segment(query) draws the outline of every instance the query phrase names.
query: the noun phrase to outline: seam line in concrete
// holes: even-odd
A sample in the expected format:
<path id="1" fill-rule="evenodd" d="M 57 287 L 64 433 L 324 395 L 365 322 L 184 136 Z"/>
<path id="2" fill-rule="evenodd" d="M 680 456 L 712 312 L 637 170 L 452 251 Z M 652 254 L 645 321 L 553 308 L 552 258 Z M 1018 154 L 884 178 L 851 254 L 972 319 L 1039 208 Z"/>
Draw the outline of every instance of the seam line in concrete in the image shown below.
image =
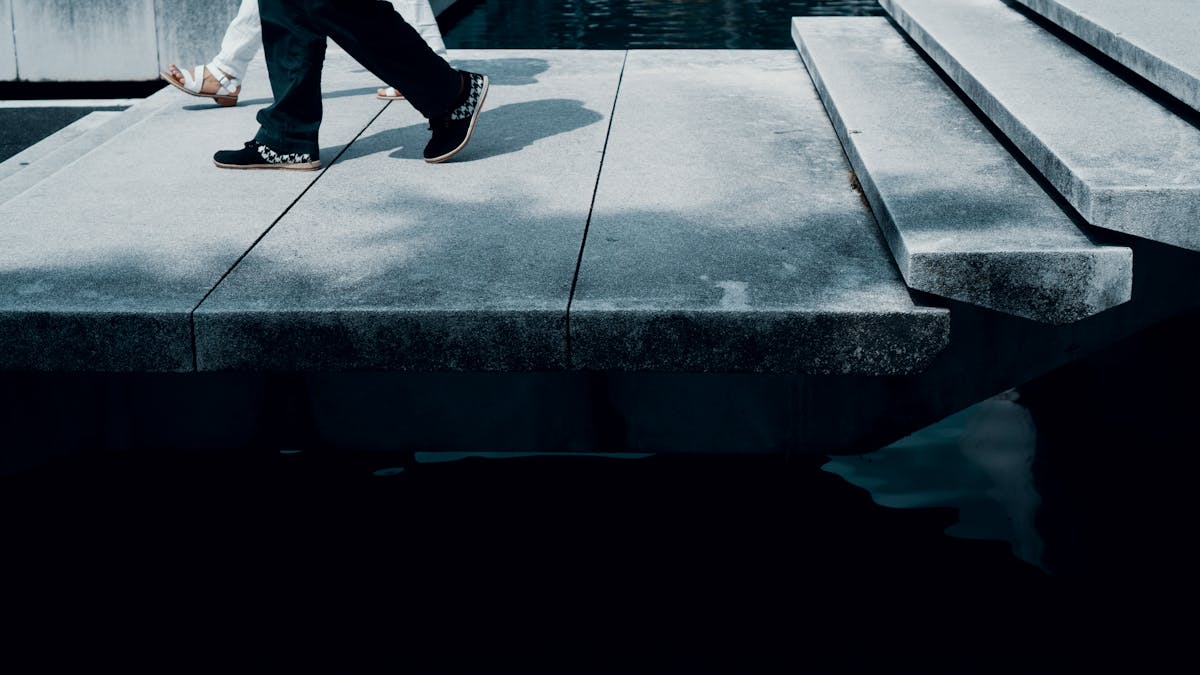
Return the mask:
<path id="1" fill-rule="evenodd" d="M 601 156 L 588 213 L 570 289 L 566 313 L 566 367 L 569 372 L 573 368 L 573 362 L 571 327 L 571 310 L 581 267 L 591 221 L 594 210 L 598 189 L 604 166 L 608 142 L 609 142 L 624 73 L 628 58 L 629 50 L 626 50 L 623 59 L 614 96 L 604 143 L 602 147 Z"/>
<path id="2" fill-rule="evenodd" d="M 392 103 L 388 100 L 379 110 L 341 150 L 296 197 L 249 246 L 232 264 L 210 288 L 189 313 L 189 321 L 191 329 L 193 364 L 193 372 L 198 372 L 198 356 L 195 317 L 195 313 L 221 284 L 290 211 L 335 164 Z"/>

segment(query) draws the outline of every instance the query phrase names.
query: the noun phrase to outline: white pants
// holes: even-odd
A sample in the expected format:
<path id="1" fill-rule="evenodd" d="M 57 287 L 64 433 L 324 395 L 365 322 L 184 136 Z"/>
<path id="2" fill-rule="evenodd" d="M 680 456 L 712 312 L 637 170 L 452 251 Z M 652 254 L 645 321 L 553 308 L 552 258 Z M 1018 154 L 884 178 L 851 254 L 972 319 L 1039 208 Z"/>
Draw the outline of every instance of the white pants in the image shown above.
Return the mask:
<path id="1" fill-rule="evenodd" d="M 220 52 L 212 61 L 212 66 L 237 79 L 243 78 L 248 64 L 261 47 L 261 25 L 258 0 L 242 0 L 238 13 L 225 32 Z M 413 26 L 435 52 L 445 58 L 446 50 L 436 20 L 428 0 L 389 0 L 407 23 Z"/>

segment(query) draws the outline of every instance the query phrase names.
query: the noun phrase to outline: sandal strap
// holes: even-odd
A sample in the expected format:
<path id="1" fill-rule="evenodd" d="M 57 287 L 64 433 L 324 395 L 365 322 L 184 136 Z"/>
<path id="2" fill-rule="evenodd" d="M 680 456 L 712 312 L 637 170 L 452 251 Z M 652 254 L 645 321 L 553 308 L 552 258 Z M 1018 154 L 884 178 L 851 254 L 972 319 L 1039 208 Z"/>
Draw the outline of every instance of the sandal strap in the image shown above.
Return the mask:
<path id="1" fill-rule="evenodd" d="M 180 69 L 183 79 L 183 84 L 184 88 L 193 93 L 199 93 L 202 89 L 204 78 L 204 72 L 205 66 L 197 66 L 191 71 L 184 69 Z"/>
<path id="2" fill-rule="evenodd" d="M 240 79 L 227 75 L 213 64 L 209 64 L 207 68 L 212 75 L 218 82 L 220 87 L 216 94 L 219 95 L 234 95 L 240 88 Z"/>

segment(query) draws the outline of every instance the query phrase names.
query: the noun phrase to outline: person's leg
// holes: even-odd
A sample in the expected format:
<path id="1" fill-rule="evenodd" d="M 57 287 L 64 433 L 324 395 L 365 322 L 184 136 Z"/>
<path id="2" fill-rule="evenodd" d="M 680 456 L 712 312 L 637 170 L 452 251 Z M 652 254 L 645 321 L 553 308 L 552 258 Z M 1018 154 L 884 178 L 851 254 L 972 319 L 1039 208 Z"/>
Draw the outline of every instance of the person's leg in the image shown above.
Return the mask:
<path id="1" fill-rule="evenodd" d="M 431 7 L 429 0 L 389 0 L 406 22 L 410 24 L 426 42 L 439 56 L 446 57 L 447 53 L 436 19 Z"/>
<path id="2" fill-rule="evenodd" d="M 387 84 L 399 90 L 420 113 L 429 118 L 446 115 L 459 103 L 463 92 L 463 78 L 444 59 L 437 55 L 413 28 L 385 0 L 308 0 L 315 29 L 327 35 L 336 42 L 353 58 Z"/>
<path id="3" fill-rule="evenodd" d="M 258 0 L 242 0 L 238 13 L 225 32 L 220 51 L 211 63 L 232 78 L 243 79 L 248 64 L 262 45 L 261 34 L 262 34 Z"/>
<path id="4" fill-rule="evenodd" d="M 314 0 L 260 0 L 262 35 L 269 77 L 275 102 L 258 113 L 257 119 L 262 127 L 254 139 L 280 153 L 306 153 L 316 157 L 318 149 L 318 132 L 322 116 L 321 91 L 321 73 L 326 50 L 326 39 L 313 24 L 309 11 Z"/>

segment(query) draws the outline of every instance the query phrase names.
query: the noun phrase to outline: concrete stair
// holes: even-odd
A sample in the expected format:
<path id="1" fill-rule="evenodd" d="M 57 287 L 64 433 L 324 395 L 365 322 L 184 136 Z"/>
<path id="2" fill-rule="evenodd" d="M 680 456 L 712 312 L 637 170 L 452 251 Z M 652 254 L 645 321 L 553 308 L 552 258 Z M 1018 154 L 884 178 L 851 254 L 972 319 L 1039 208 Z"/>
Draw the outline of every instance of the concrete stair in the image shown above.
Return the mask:
<path id="1" fill-rule="evenodd" d="M 1191 107 L 1200 111 L 1200 50 L 1196 46 L 1200 33 L 1200 4 L 1192 0 L 1086 0 L 1015 0 L 1046 18 Z"/>
<path id="2" fill-rule="evenodd" d="M 1095 245 L 1036 183 L 959 98 L 883 18 L 795 18 L 792 33 L 907 284 L 916 290 L 1055 325 L 1080 320 L 1129 300 L 1132 286 L 1132 253 L 1129 248 Z"/>
<path id="3" fill-rule="evenodd" d="M 1083 217 L 1093 225 L 1193 250 L 1200 250 L 1200 129 L 998 0 L 880 0 L 893 19 L 1008 138 Z"/>

